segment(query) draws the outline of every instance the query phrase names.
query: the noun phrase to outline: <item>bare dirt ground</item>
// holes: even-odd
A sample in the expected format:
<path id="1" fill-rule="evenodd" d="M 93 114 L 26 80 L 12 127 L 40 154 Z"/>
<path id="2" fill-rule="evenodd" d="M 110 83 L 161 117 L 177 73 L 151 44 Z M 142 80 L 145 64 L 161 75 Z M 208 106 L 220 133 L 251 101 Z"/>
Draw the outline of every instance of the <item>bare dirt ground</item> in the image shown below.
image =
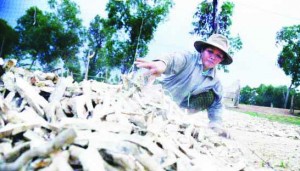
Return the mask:
<path id="1" fill-rule="evenodd" d="M 233 110 L 239 112 L 255 112 L 265 114 L 276 114 L 291 115 L 289 109 L 275 108 L 259 106 L 249 105 L 238 104 L 240 105 L 237 107 L 228 108 L 229 110 Z M 300 111 L 299 110 L 295 110 L 295 113 L 300 113 Z"/>
<path id="2" fill-rule="evenodd" d="M 253 117 L 239 112 L 247 111 L 256 112 L 268 114 L 268 113 L 277 114 L 289 114 L 287 109 L 270 108 L 264 107 L 240 105 L 239 108 L 225 110 L 223 117 L 223 123 L 231 135 L 234 142 L 240 146 L 249 165 L 253 166 L 255 170 L 259 169 L 282 170 L 289 170 L 300 171 L 300 127 L 295 125 L 273 122 L 266 119 Z"/>
<path id="3" fill-rule="evenodd" d="M 223 115 L 223 125 L 225 129 L 231 135 L 231 139 L 222 138 L 219 144 L 226 144 L 227 155 L 224 157 L 224 151 L 216 149 L 212 155 L 214 156 L 217 163 L 221 163 L 223 161 L 230 161 L 231 159 L 238 160 L 238 162 L 234 162 L 236 166 L 221 170 L 234 170 L 255 171 L 259 170 L 294 171 L 300 171 L 300 126 L 270 121 L 267 119 L 255 117 L 236 111 L 225 109 Z M 208 123 L 207 114 L 206 112 L 200 112 L 192 116 L 191 120 L 195 121 L 204 127 Z M 266 113 L 268 109 L 266 108 L 259 108 L 259 113 Z M 253 108 L 248 107 L 246 111 L 253 111 Z"/>

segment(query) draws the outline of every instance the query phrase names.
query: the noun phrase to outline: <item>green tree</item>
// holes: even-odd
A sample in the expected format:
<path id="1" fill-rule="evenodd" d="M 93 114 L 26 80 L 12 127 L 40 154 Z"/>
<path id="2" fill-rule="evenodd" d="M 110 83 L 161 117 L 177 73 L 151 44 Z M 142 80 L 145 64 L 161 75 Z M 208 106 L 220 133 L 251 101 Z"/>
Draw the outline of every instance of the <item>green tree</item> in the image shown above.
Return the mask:
<path id="1" fill-rule="evenodd" d="M 267 107 L 271 106 L 279 108 L 283 108 L 284 107 L 285 93 L 286 95 L 287 86 L 281 86 L 275 87 L 271 85 L 267 85 L 261 84 L 260 86 L 256 88 L 252 88 L 248 86 L 246 86 L 241 89 L 240 96 L 240 102 L 244 104 L 248 104 L 262 106 L 267 106 Z M 291 90 L 290 94 L 295 94 L 295 92 Z"/>
<path id="2" fill-rule="evenodd" d="M 66 69 L 73 73 L 78 74 L 74 76 L 80 76 L 81 73 L 79 60 L 77 55 L 84 42 L 84 35 L 85 31 L 81 20 L 76 16 L 80 13 L 79 8 L 75 3 L 69 0 L 62 0 L 60 4 L 53 0 L 48 1 L 53 12 L 44 12 L 36 7 L 32 7 L 26 11 L 26 14 L 19 18 L 17 24 L 16 29 L 20 36 L 20 42 L 17 48 L 16 55 L 21 61 L 25 61 L 23 65 L 30 65 L 29 69 L 35 66 L 41 66 L 45 70 L 51 70 L 55 68 L 60 64 Z M 27 64 L 29 60 L 30 64 Z"/>
<path id="3" fill-rule="evenodd" d="M 85 51 L 86 57 L 84 58 L 85 66 L 86 67 L 85 72 L 88 72 L 88 76 L 91 78 L 96 78 L 101 81 L 105 80 L 105 76 L 109 73 L 110 68 L 108 65 L 108 61 L 107 54 L 109 53 L 109 49 L 105 48 L 109 46 L 110 41 L 112 38 L 113 33 L 115 33 L 115 29 L 112 28 L 114 27 L 109 27 L 107 20 L 106 20 L 102 18 L 98 15 L 96 15 L 90 25 L 87 36 L 88 38 L 88 48 L 90 49 Z M 93 57 L 89 59 L 88 58 L 90 51 L 93 51 L 94 53 Z"/>
<path id="4" fill-rule="evenodd" d="M 273 98 L 272 100 L 274 107 L 280 108 L 284 108 L 284 103 L 287 90 L 287 86 L 277 86 L 279 87 L 274 87 L 272 98 Z"/>
<path id="5" fill-rule="evenodd" d="M 298 90 L 295 94 L 294 101 L 294 109 L 299 110 L 300 110 L 300 93 Z"/>
<path id="6" fill-rule="evenodd" d="M 56 11 L 53 12 L 58 19 L 59 22 L 63 24 L 63 29 L 60 33 L 57 38 L 57 45 L 58 49 L 57 50 L 59 57 L 63 60 L 65 67 L 74 73 L 76 77 L 81 77 L 81 73 L 79 60 L 80 60 L 77 56 L 85 40 L 85 29 L 82 24 L 82 20 L 78 16 L 80 13 L 79 6 L 74 2 L 70 0 L 62 0 L 60 4 L 55 0 L 49 0 L 48 2 L 51 8 Z"/>
<path id="7" fill-rule="evenodd" d="M 278 56 L 278 58 L 277 62 L 279 67 L 283 69 L 283 70 L 286 75 L 291 77 L 291 83 L 287 92 L 285 103 L 285 109 L 287 106 L 289 91 L 296 88 L 300 85 L 300 25 L 295 25 L 293 26 L 284 27 L 279 31 L 277 32 L 276 37 L 276 44 L 282 46 L 282 49 Z"/>
<path id="8" fill-rule="evenodd" d="M 198 5 L 197 10 L 193 16 L 195 20 L 191 23 L 194 27 L 193 31 L 191 31 L 191 34 L 195 34 L 200 36 L 201 38 L 205 40 L 210 36 L 215 33 L 217 33 L 221 34 L 225 36 L 229 39 L 230 43 L 230 47 L 229 52 L 232 55 L 236 52 L 240 50 L 242 47 L 242 42 L 239 36 L 235 37 L 231 35 L 230 28 L 232 24 L 232 22 L 231 18 L 233 14 L 234 7 L 233 3 L 228 1 L 224 2 L 221 6 L 221 9 L 218 13 L 217 9 L 218 5 L 218 1 L 217 0 L 213 0 L 213 2 L 209 2 L 205 0 Z M 225 66 L 219 66 L 222 68 L 227 72 L 228 71 Z"/>
<path id="9" fill-rule="evenodd" d="M 0 19 L 0 57 L 6 58 L 5 57 L 5 56 L 10 54 L 11 53 L 18 42 L 18 35 L 16 31 L 4 20 L 2 19 Z"/>
<path id="10" fill-rule="evenodd" d="M 111 39 L 106 43 L 105 47 L 109 52 L 106 57 L 108 62 L 108 65 L 112 67 L 119 67 L 122 74 L 128 72 L 134 61 L 136 57 L 143 57 L 147 54 L 148 50 L 147 44 L 152 40 L 154 32 L 156 31 L 158 24 L 164 20 L 169 11 L 172 6 L 172 0 L 159 0 L 161 1 L 151 0 L 146 1 L 142 0 L 129 0 L 122 1 L 110 0 L 107 5 L 106 9 L 108 13 L 107 26 L 111 30 L 115 31 Z"/>
<path id="11" fill-rule="evenodd" d="M 47 69 L 52 65 L 56 64 L 59 58 L 57 48 L 60 48 L 57 45 L 57 38 L 63 28 L 63 26 L 53 14 L 47 13 L 46 14 L 36 7 L 32 7 L 27 10 L 25 15 L 18 19 L 17 23 L 16 30 L 19 34 L 20 37 L 18 46 L 16 50 L 16 57 L 20 60 L 19 64 L 23 65 L 22 61 L 24 61 L 25 65 L 30 65 L 29 69 L 37 64 L 42 66 L 43 69 Z M 25 63 L 29 61 L 29 64 Z"/>
<path id="12" fill-rule="evenodd" d="M 269 93 L 266 93 L 266 92 L 268 88 L 266 85 L 262 84 L 257 88 L 255 90 L 256 94 L 255 99 L 255 105 L 264 106 L 270 106 L 270 105 L 266 103 L 268 102 L 270 97 L 269 98 Z"/>
<path id="13" fill-rule="evenodd" d="M 274 106 L 272 107 L 276 106 L 274 104 L 275 101 L 276 103 L 277 99 L 275 99 L 275 90 L 276 88 L 271 85 L 262 85 L 264 84 L 260 85 L 257 89 L 257 93 L 259 94 L 258 98 L 259 96 L 260 101 L 256 101 L 258 102 L 258 105 L 263 106 L 269 107 Z"/>
<path id="14" fill-rule="evenodd" d="M 245 104 L 249 104 L 251 105 L 255 103 L 254 100 L 255 94 L 255 90 L 248 86 L 246 86 L 242 88 L 240 94 L 240 103 Z"/>

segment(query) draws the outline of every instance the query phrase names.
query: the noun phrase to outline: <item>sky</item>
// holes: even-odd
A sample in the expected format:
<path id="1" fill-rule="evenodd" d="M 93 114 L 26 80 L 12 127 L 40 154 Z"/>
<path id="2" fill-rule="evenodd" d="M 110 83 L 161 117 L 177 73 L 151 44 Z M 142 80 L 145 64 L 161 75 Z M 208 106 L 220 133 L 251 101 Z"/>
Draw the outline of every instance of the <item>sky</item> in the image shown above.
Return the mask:
<path id="1" fill-rule="evenodd" d="M 291 26 L 296 24 L 300 24 L 300 13 L 299 8 L 300 4 L 300 0 L 267 0 L 263 1 L 255 0 L 249 1 L 236 1 L 236 11 L 233 17 L 233 24 L 232 28 L 235 33 L 239 33 L 243 42 L 243 49 L 235 55 L 234 62 L 229 68 L 231 74 L 224 74 L 223 80 L 230 79 L 240 79 L 242 85 L 258 86 L 262 83 L 267 85 L 270 84 L 276 86 L 281 85 L 285 85 L 289 86 L 291 79 L 284 74 L 283 70 L 276 65 L 278 56 L 282 48 L 276 46 L 276 34 L 283 26 Z"/>
<path id="2" fill-rule="evenodd" d="M 232 34 L 235 36 L 239 34 L 243 43 L 243 48 L 233 56 L 234 62 L 228 66 L 229 74 L 219 70 L 219 76 L 225 87 L 239 80 L 242 87 L 248 85 L 251 87 L 257 87 L 261 84 L 277 86 L 285 85 L 289 87 L 291 79 L 284 74 L 283 70 L 278 67 L 276 63 L 279 52 L 281 47 L 277 47 L 275 42 L 276 34 L 282 27 L 300 24 L 300 0 L 231 0 L 235 5 L 234 11 L 232 19 L 233 23 L 231 29 Z M 199 37 L 188 34 L 193 28 L 191 24 L 193 20 L 193 15 L 196 11 L 197 6 L 202 0 L 174 0 L 175 6 L 171 9 L 166 21 L 158 26 L 157 30 L 154 35 L 154 39 L 149 43 L 149 53 L 146 58 L 150 59 L 159 57 L 164 54 L 171 53 L 175 51 L 195 51 L 193 44 Z M 96 1 L 100 4 L 89 5 L 86 0 L 78 0 L 84 17 L 90 15 L 89 11 L 100 9 L 102 16 L 105 16 L 104 9 L 106 0 Z M 223 3 L 223 0 L 219 0 L 219 5 Z"/>
<path id="3" fill-rule="evenodd" d="M 232 36 L 239 34 L 243 43 L 243 48 L 234 55 L 232 64 L 228 66 L 229 74 L 219 70 L 219 76 L 225 86 L 230 84 L 239 80 L 242 86 L 248 85 L 252 87 L 257 87 L 261 84 L 277 86 L 282 85 L 290 86 L 290 77 L 286 76 L 283 71 L 276 64 L 277 58 L 281 47 L 276 47 L 275 42 L 276 32 L 285 26 L 300 24 L 300 12 L 299 8 L 300 4 L 300 0 L 231 0 L 235 5 L 234 11 L 232 19 L 233 23 L 231 28 Z M 193 45 L 194 41 L 199 40 L 199 37 L 188 34 L 192 29 L 192 25 L 193 15 L 196 11 L 197 6 L 202 0 L 174 0 L 175 4 L 171 10 L 165 22 L 159 25 L 154 35 L 154 39 L 149 43 L 149 53 L 146 58 L 150 59 L 159 57 L 164 54 L 171 53 L 175 51 L 195 51 Z M 105 5 L 108 0 L 75 0 L 80 7 L 84 24 L 86 27 L 96 14 L 99 14 L 105 18 Z M 10 10 L 0 5 L 0 17 L 6 14 L 12 16 L 12 14 L 7 13 L 3 10 Z M 26 0 L 26 3 L 32 2 L 41 6 L 45 6 L 45 3 L 41 3 L 41 0 Z M 11 0 L 0 0 L 2 3 L 11 3 Z M 223 3 L 223 0 L 219 0 L 219 5 Z M 23 0 L 13 0 L 16 1 L 21 1 L 25 3 Z M 27 4 L 23 4 L 24 9 Z M 18 8 L 21 8 L 19 4 Z"/>
<path id="4" fill-rule="evenodd" d="M 276 64 L 277 58 L 280 51 L 280 47 L 276 47 L 275 42 L 276 32 L 285 26 L 300 24 L 300 12 L 299 8 L 300 4 L 300 0 L 233 0 L 235 6 L 232 19 L 233 23 L 231 32 L 235 36 L 239 34 L 243 43 L 243 48 L 234 55 L 232 64 L 228 66 L 229 73 L 219 72 L 219 76 L 225 86 L 233 83 L 239 80 L 242 86 L 248 85 L 252 87 L 257 87 L 261 84 L 277 86 L 282 85 L 290 86 L 290 77 L 286 76 L 283 71 Z M 159 27 L 150 46 L 150 51 L 149 56 L 152 57 L 158 56 L 162 53 L 167 53 L 176 50 L 194 50 L 193 43 L 200 38 L 191 36 L 188 32 L 192 30 L 191 24 L 192 20 L 191 16 L 195 13 L 196 7 L 201 1 L 195 1 L 187 3 L 187 1 L 175 0 L 176 4 L 169 16 L 169 20 Z M 218 3 L 221 4 L 223 0 Z"/>

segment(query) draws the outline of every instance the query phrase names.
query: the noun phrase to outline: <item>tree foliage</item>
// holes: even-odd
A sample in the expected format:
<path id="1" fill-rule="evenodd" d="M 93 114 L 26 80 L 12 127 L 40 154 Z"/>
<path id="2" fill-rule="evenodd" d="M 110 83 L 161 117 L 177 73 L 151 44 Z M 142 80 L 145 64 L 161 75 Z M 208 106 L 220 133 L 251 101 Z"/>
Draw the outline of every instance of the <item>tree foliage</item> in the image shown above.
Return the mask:
<path id="1" fill-rule="evenodd" d="M 282 68 L 286 75 L 291 77 L 291 83 L 294 87 L 295 88 L 299 86 L 300 84 L 300 25 L 293 25 L 295 26 L 283 27 L 278 33 L 277 31 L 276 40 L 278 45 L 282 45 L 282 49 L 280 53 L 279 54 L 277 62 L 279 67 Z"/>
<path id="2" fill-rule="evenodd" d="M 142 0 L 129 0 L 122 1 L 110 0 L 106 7 L 106 11 L 108 12 L 107 25 L 108 30 L 113 30 L 114 32 L 110 40 L 106 43 L 105 47 L 110 50 L 106 57 L 108 62 L 108 65 L 112 67 L 120 67 L 122 73 L 128 72 L 128 71 L 133 64 L 134 60 L 137 56 L 139 57 L 143 57 L 147 54 L 148 50 L 147 44 L 152 40 L 155 31 L 159 23 L 163 21 L 168 13 L 172 5 L 172 0 L 162 0 L 158 1 L 154 0 L 150 0 L 146 1 Z"/>
<path id="3" fill-rule="evenodd" d="M 78 17 L 80 13 L 79 6 L 74 2 L 70 0 L 61 0 L 61 3 L 57 3 L 56 0 L 49 0 L 48 2 L 50 6 L 54 10 L 53 14 L 58 18 L 59 22 L 63 24 L 63 29 L 60 34 L 58 39 L 59 51 L 59 56 L 64 63 L 65 68 L 76 74 L 77 77 L 81 75 L 81 69 L 79 60 L 78 56 L 77 56 L 85 40 L 84 36 L 85 34 L 85 29 L 82 24 L 82 20 Z"/>
<path id="4" fill-rule="evenodd" d="M 18 42 L 18 36 L 17 32 L 5 21 L 6 20 L 0 19 L 0 57 L 4 57 L 5 59 L 5 56 L 10 54 L 11 53 Z"/>
<path id="5" fill-rule="evenodd" d="M 255 98 L 254 100 L 255 94 L 255 89 L 252 88 L 248 86 L 246 86 L 242 88 L 240 94 L 240 103 L 247 104 L 255 104 Z"/>
<path id="6" fill-rule="evenodd" d="M 115 31 L 112 26 L 110 28 L 106 20 L 98 15 L 96 15 L 90 25 L 87 36 L 88 38 L 88 46 L 89 50 L 86 50 L 86 58 L 84 58 L 85 64 L 85 66 L 89 68 L 89 72 L 88 73 L 89 77 L 93 78 L 96 76 L 97 80 L 104 80 L 106 79 L 105 74 L 106 76 L 109 72 L 110 68 L 108 64 L 108 58 L 106 57 L 110 52 L 111 49 L 106 47 L 110 47 L 110 43 L 112 38 L 112 36 Z M 91 49 L 94 53 L 94 54 L 92 58 L 88 59 L 89 54 Z M 87 73 L 87 68 L 86 71 Z"/>
<path id="7" fill-rule="evenodd" d="M 59 31 L 62 30 L 63 26 L 53 15 L 45 13 L 36 7 L 32 7 L 27 10 L 25 15 L 18 19 L 16 29 L 20 36 L 19 44 L 17 50 L 17 58 L 22 61 L 29 61 L 31 66 L 30 69 L 34 65 L 38 64 L 42 65 L 44 69 L 48 67 L 51 63 L 56 63 L 53 61 L 57 61 L 58 57 L 57 52 L 58 54 L 57 48 L 60 48 L 56 44 Z"/>
<path id="8" fill-rule="evenodd" d="M 254 105 L 270 107 L 271 106 L 279 108 L 284 108 L 285 100 L 286 96 L 286 92 L 290 92 L 288 93 L 292 95 L 298 94 L 294 91 L 288 91 L 288 87 L 286 86 L 281 86 L 275 87 L 271 85 L 267 85 L 261 84 L 260 86 L 256 88 L 252 88 L 248 86 L 246 86 L 241 89 L 240 96 L 240 103 Z M 289 97 L 289 103 L 291 99 Z M 294 104 L 298 104 L 300 101 L 296 103 Z"/>
<path id="9" fill-rule="evenodd" d="M 230 43 L 230 47 L 229 52 L 232 56 L 236 51 L 239 51 L 242 47 L 242 42 L 239 36 L 235 37 L 231 35 L 230 28 L 232 24 L 231 16 L 233 15 L 234 5 L 232 2 L 227 1 L 222 4 L 219 13 L 216 12 L 217 6 L 213 6 L 218 4 L 216 0 L 212 2 L 208 2 L 207 0 L 203 0 L 197 7 L 197 10 L 193 16 L 195 20 L 191 23 L 194 27 L 193 32 L 192 30 L 191 34 L 195 34 L 200 36 L 201 39 L 205 40 L 210 36 L 215 33 L 217 33 L 221 34 L 225 36 L 229 39 Z M 225 66 L 221 67 L 226 71 L 228 71 Z"/>
<path id="10" fill-rule="evenodd" d="M 84 31 L 81 20 L 76 16 L 79 14 L 79 8 L 75 3 L 68 0 L 64 0 L 59 4 L 53 0 L 48 2 L 54 11 L 50 12 L 44 12 L 36 7 L 32 7 L 25 12 L 27 13 L 18 20 L 16 29 L 20 36 L 20 42 L 17 51 L 17 56 L 20 60 L 27 61 L 31 61 L 31 66 L 37 65 L 41 66 L 45 70 L 50 70 L 55 68 L 62 61 L 64 68 L 80 75 L 80 64 L 77 55 L 81 46 L 83 45 L 83 37 Z"/>
<path id="11" fill-rule="evenodd" d="M 95 76 L 100 76 L 107 75 L 107 72 L 114 68 L 119 68 L 122 73 L 126 73 L 133 64 L 136 57 L 144 57 L 148 51 L 147 45 L 152 39 L 158 24 L 164 20 L 169 11 L 172 6 L 172 0 L 150 0 L 146 1 L 142 0 L 122 1 L 110 0 L 107 4 L 106 9 L 108 16 L 106 19 L 96 15 L 87 30 L 82 25 L 82 21 L 77 17 L 80 13 L 78 5 L 70 0 L 47 0 L 52 11 L 48 12 L 42 11 L 36 7 L 32 7 L 26 11 L 26 14 L 19 18 L 15 29 L 20 36 L 20 41 L 16 49 L 14 57 L 18 58 L 20 62 L 18 64 L 40 67 L 44 70 L 50 70 L 55 68 L 59 64 L 75 74 L 82 74 L 80 63 L 82 59 L 85 64 L 86 70 L 91 78 L 95 78 Z M 80 50 L 83 50 L 84 56 L 79 59 Z M 92 58 L 86 58 L 94 51 Z M 84 44 L 87 39 L 87 44 Z"/>
<path id="12" fill-rule="evenodd" d="M 280 53 L 279 54 L 277 61 L 279 67 L 282 68 L 286 75 L 291 77 L 291 83 L 289 89 L 289 91 L 296 88 L 300 85 L 300 25 L 296 25 L 292 26 L 284 27 L 279 31 L 277 32 L 276 37 L 276 42 L 278 45 L 282 45 L 282 49 Z M 287 92 L 285 103 L 285 107 L 287 107 L 289 93 Z"/>

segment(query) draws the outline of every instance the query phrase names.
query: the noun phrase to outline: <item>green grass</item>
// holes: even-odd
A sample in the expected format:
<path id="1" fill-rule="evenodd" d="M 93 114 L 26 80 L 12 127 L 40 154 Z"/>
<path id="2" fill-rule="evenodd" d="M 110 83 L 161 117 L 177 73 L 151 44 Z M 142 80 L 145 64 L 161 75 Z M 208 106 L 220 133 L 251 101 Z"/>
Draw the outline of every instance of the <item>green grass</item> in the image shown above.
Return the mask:
<path id="1" fill-rule="evenodd" d="M 271 121 L 274 121 L 284 123 L 292 124 L 300 126 L 300 117 L 291 116 L 287 116 L 275 114 L 263 114 L 255 112 L 243 112 L 251 116 L 263 118 L 265 118 Z"/>

